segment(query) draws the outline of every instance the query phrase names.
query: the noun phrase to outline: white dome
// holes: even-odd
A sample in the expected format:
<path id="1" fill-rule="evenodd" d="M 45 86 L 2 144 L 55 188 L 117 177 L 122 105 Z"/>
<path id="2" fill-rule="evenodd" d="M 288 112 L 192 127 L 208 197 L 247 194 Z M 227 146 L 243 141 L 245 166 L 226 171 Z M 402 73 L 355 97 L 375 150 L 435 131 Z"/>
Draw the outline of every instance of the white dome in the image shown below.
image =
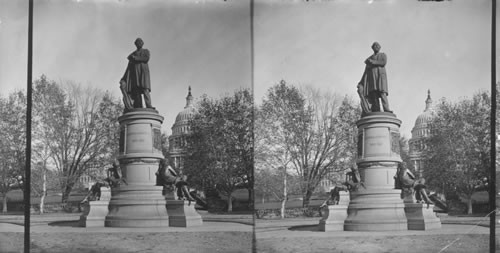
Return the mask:
<path id="1" fill-rule="evenodd" d="M 172 136 L 187 134 L 189 131 L 189 126 L 188 128 L 189 121 L 193 118 L 196 113 L 196 109 L 194 107 L 192 103 L 193 98 L 191 94 L 191 87 L 189 87 L 188 96 L 187 94 L 186 101 L 186 105 L 182 111 L 177 114 L 175 122 L 172 127 Z"/>
<path id="2" fill-rule="evenodd" d="M 426 107 L 423 113 L 418 116 L 415 122 L 415 124 L 412 130 L 412 138 L 416 138 L 427 137 L 430 133 L 430 125 L 429 125 L 435 114 L 433 108 L 432 104 L 432 100 L 430 96 L 430 91 L 429 89 L 428 94 L 426 101 Z"/>

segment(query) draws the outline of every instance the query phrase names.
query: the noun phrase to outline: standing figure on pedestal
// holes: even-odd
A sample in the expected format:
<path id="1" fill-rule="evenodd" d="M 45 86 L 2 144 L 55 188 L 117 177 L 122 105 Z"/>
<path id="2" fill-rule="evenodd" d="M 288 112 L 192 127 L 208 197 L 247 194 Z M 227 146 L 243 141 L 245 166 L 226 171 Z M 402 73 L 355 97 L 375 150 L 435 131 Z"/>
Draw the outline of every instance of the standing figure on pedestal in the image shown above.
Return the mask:
<path id="1" fill-rule="evenodd" d="M 387 100 L 388 92 L 387 76 L 386 73 L 385 66 L 387 62 L 387 58 L 385 54 L 380 52 L 381 47 L 378 42 L 373 42 L 372 47 L 374 54 L 367 58 L 365 61 L 366 66 L 362 77 L 358 84 L 358 93 L 360 96 L 361 102 L 361 106 L 363 110 L 363 114 L 370 112 L 377 112 L 381 111 L 379 97 L 382 101 L 382 107 L 385 112 L 393 113 L 389 108 L 388 98 Z M 371 104 L 371 108 L 369 108 L 369 103 Z"/>
<path id="2" fill-rule="evenodd" d="M 120 81 L 120 88 L 122 92 L 124 105 L 126 110 L 129 110 L 133 108 L 142 108 L 142 94 L 144 97 L 146 108 L 152 108 L 150 93 L 151 89 L 150 80 L 150 75 L 148 63 L 150 56 L 149 50 L 142 48 L 144 44 L 143 40 L 138 37 L 135 41 L 136 50 L 130 54 L 127 58 L 129 60 L 127 68 L 123 76 Z"/>
<path id="3" fill-rule="evenodd" d="M 425 183 L 425 179 L 423 178 L 416 179 L 414 175 L 407 167 L 405 163 L 399 163 L 397 171 L 397 180 L 399 180 L 399 184 L 396 186 L 400 186 L 402 190 L 402 197 L 404 200 L 405 194 L 409 194 L 413 199 L 413 193 L 415 194 L 415 198 L 418 203 L 426 202 L 428 208 L 430 204 L 434 204 L 429 198 L 425 189 L 426 189 Z"/>
<path id="4" fill-rule="evenodd" d="M 163 186 L 165 191 L 167 187 L 175 186 L 176 190 L 176 194 L 179 200 L 187 200 L 190 202 L 196 200 L 191 197 L 187 187 L 186 176 L 179 176 L 175 171 L 168 163 L 167 159 L 161 159 L 159 167 L 156 173 L 157 179 L 157 186 Z"/>

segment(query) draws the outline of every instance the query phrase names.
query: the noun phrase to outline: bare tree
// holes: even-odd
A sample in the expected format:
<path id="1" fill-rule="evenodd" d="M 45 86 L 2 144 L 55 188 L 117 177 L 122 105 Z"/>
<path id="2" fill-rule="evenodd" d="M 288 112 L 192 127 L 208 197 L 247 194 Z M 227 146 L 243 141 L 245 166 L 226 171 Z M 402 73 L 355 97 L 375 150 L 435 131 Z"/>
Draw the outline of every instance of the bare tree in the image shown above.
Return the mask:
<path id="1" fill-rule="evenodd" d="M 304 90 L 306 101 L 306 108 L 309 113 L 304 121 L 299 124 L 298 134 L 294 136 L 293 143 L 298 144 L 292 147 L 291 152 L 293 163 L 297 173 L 302 177 L 303 207 L 308 206 L 310 198 L 322 179 L 329 173 L 339 173 L 354 165 L 356 153 L 356 137 L 357 129 L 355 123 L 359 118 L 359 108 L 355 106 L 353 100 L 347 97 L 342 98 L 338 95 L 330 92 L 325 92 L 309 87 Z"/>
<path id="2" fill-rule="evenodd" d="M 49 148 L 52 162 L 56 169 L 62 193 L 62 202 L 66 203 L 73 187 L 86 170 L 89 164 L 109 159 L 117 148 L 118 124 L 116 120 L 120 108 L 119 103 L 114 102 L 110 95 L 101 91 L 69 82 L 62 86 L 48 80 L 43 76 L 35 82 L 36 96 L 40 122 L 38 130 L 39 142 Z"/>
<path id="3" fill-rule="evenodd" d="M 257 131 L 257 150 L 264 149 L 264 151 L 258 151 L 257 163 L 263 162 L 263 166 L 257 166 L 270 168 L 275 164 L 282 168 L 291 167 L 302 180 L 300 185 L 303 196 L 303 207 L 308 206 L 310 198 L 322 179 L 332 173 L 340 173 L 354 164 L 356 149 L 356 121 L 359 117 L 359 109 L 350 98 L 308 87 L 300 90 L 292 86 L 288 86 L 283 82 L 271 89 L 261 108 L 263 112 L 262 121 L 266 125 Z"/>

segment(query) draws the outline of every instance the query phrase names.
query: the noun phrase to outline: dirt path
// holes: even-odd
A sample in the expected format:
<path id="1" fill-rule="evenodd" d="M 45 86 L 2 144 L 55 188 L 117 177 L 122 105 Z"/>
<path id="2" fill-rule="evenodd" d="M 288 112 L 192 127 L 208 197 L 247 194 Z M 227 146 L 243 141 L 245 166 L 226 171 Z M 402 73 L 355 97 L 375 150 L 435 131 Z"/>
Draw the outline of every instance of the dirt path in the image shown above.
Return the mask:
<path id="1" fill-rule="evenodd" d="M 417 236 L 378 236 L 354 238 L 352 237 L 315 238 L 310 237 L 302 238 L 259 239 L 257 242 L 257 252 L 262 253 L 270 253 L 285 252 L 289 253 L 310 252 L 320 253 L 324 252 L 353 253 L 359 253 L 363 252 L 370 253 L 376 253 L 380 252 L 387 253 L 423 253 L 437 253 L 447 245 L 455 240 L 458 237 L 454 235 L 421 235 Z M 470 235 L 460 236 L 461 238 L 441 253 L 483 253 L 489 251 L 489 235 L 474 234 Z"/>
<path id="2" fill-rule="evenodd" d="M 31 236 L 31 252 L 36 253 L 65 253 L 69 252 L 88 253 L 123 253 L 142 252 L 146 253 L 169 252 L 181 253 L 194 252 L 225 252 L 246 253 L 251 252 L 252 242 L 251 243 L 252 233 L 246 232 L 180 232 L 158 233 L 97 233 L 93 234 L 87 233 L 78 234 L 74 233 L 63 233 L 51 232 L 49 233 L 33 233 Z M 0 252 L 5 253 L 23 252 L 23 233 L 0 233 Z"/>

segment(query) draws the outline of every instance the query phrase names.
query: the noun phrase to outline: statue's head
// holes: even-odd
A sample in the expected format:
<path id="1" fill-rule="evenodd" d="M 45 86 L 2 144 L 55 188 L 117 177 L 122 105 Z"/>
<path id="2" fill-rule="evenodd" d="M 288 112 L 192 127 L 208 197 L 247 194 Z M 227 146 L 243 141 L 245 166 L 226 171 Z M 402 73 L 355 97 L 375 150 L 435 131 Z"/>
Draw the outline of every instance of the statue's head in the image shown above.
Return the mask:
<path id="1" fill-rule="evenodd" d="M 374 42 L 371 47 L 373 47 L 371 48 L 375 51 L 373 52 L 379 52 L 381 48 L 380 44 L 378 42 Z"/>
<path id="2" fill-rule="evenodd" d="M 115 159 L 113 163 L 114 168 L 115 167 L 119 167 L 120 165 L 119 161 Z"/>
<path id="3" fill-rule="evenodd" d="M 134 43 L 136 46 L 136 47 L 140 49 L 144 44 L 143 40 L 141 38 L 137 38 Z"/>

